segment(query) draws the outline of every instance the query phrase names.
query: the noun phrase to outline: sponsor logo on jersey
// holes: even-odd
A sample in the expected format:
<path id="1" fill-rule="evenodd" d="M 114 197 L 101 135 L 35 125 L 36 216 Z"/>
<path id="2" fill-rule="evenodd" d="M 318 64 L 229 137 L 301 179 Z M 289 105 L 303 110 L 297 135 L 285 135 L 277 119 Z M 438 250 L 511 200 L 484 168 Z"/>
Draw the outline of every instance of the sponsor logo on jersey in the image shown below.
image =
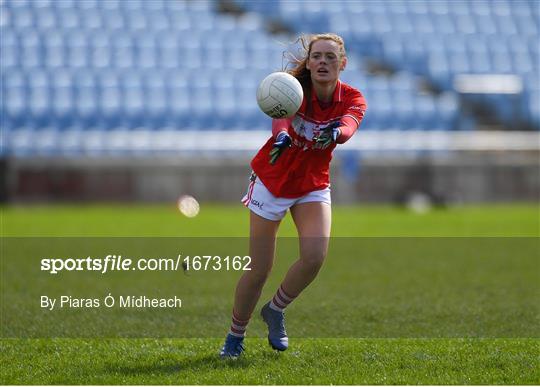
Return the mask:
<path id="1" fill-rule="evenodd" d="M 313 144 L 313 138 L 319 136 L 324 128 L 325 128 L 340 118 L 336 118 L 330 121 L 322 123 L 316 123 L 310 122 L 305 120 L 300 117 L 296 116 L 292 121 L 292 125 L 296 134 L 301 138 L 299 139 L 297 138 L 293 139 L 292 143 L 293 145 L 303 149 L 304 151 L 308 149 L 322 149 L 322 144 Z"/>

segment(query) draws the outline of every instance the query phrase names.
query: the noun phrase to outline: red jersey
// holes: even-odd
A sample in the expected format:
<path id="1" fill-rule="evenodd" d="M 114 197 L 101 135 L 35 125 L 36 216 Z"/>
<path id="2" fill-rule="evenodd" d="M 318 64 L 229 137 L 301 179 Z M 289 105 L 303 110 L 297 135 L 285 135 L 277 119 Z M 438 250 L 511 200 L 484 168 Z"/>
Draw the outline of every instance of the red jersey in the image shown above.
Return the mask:
<path id="1" fill-rule="evenodd" d="M 285 149 L 275 163 L 271 166 L 269 153 L 273 147 L 275 140 L 274 135 L 265 143 L 251 162 L 251 167 L 269 191 L 276 197 L 293 198 L 304 196 L 310 192 L 326 188 L 330 185 L 329 172 L 332 152 L 336 145 L 333 143 L 325 149 L 321 149 L 320 145 L 314 142 L 313 138 L 319 135 L 321 129 L 336 121 L 340 122 L 340 134 L 336 143 L 343 143 L 349 139 L 360 125 L 367 107 L 365 100 L 360 91 L 338 80 L 333 96 L 332 102 L 323 108 L 319 102 L 314 91 L 311 97 L 312 106 L 310 117 L 306 115 L 307 105 L 305 97 L 299 110 L 294 117 L 287 120 L 274 120 L 274 125 L 276 121 L 287 122 L 278 131 L 286 130 L 292 139 L 292 146 Z M 352 125 L 346 123 L 352 121 Z"/>

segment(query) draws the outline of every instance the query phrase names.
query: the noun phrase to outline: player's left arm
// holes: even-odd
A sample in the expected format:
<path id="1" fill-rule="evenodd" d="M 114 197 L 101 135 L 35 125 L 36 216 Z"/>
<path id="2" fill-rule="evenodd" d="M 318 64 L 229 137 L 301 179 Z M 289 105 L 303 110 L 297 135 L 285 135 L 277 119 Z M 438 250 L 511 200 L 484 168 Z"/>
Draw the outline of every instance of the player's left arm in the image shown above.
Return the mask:
<path id="1" fill-rule="evenodd" d="M 341 119 L 330 124 L 326 127 L 320 129 L 320 134 L 312 139 L 323 149 L 325 149 L 333 143 L 342 144 L 349 140 L 358 129 L 364 116 L 367 106 L 363 97 L 360 92 L 356 92 L 353 97 L 346 101 L 347 106 Z"/>
<path id="2" fill-rule="evenodd" d="M 336 139 L 336 143 L 342 144 L 349 140 L 358 129 L 364 117 L 367 106 L 365 99 L 359 91 L 348 101 L 346 101 L 347 105 L 345 112 L 340 121 L 340 126 L 338 127 L 339 133 Z"/>

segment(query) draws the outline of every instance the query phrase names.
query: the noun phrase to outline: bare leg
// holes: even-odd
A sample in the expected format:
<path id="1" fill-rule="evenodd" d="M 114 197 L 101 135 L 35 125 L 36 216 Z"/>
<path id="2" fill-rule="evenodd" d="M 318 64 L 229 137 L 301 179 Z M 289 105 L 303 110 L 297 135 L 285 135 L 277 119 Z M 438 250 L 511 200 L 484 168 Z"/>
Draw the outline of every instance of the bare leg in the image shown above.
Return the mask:
<path id="1" fill-rule="evenodd" d="M 320 202 L 310 202 L 296 205 L 291 208 L 291 213 L 299 234 L 300 250 L 300 257 L 290 268 L 282 284 L 284 290 L 292 296 L 296 297 L 315 279 L 323 263 L 327 253 L 331 227 L 331 209 L 330 205 Z"/>
<path id="2" fill-rule="evenodd" d="M 250 247 L 249 252 L 251 259 L 251 271 L 245 271 L 239 280 L 236 288 L 233 311 L 236 317 L 241 320 L 249 320 L 258 301 L 263 287 L 271 270 L 274 258 L 276 237 L 280 221 L 270 221 L 250 211 Z"/>

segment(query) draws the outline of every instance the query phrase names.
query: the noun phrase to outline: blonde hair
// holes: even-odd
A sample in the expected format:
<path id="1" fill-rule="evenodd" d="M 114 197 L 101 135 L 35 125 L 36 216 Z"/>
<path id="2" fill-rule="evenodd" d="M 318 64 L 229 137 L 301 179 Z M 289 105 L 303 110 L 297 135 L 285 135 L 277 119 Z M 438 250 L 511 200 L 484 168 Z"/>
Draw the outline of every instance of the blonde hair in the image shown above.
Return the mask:
<path id="1" fill-rule="evenodd" d="M 288 61 L 284 71 L 296 77 L 302 86 L 308 104 L 307 115 L 311 116 L 311 71 L 306 68 L 306 65 L 309 59 L 313 45 L 316 41 L 323 40 L 328 40 L 336 42 L 339 47 L 339 57 L 340 63 L 346 56 L 345 44 L 342 37 L 333 33 L 324 33 L 320 34 L 305 34 L 300 36 L 295 43 L 301 43 L 301 50 L 299 58 L 290 52 L 285 53 L 285 59 Z M 290 65 L 294 66 L 290 69 L 286 69 Z"/>

